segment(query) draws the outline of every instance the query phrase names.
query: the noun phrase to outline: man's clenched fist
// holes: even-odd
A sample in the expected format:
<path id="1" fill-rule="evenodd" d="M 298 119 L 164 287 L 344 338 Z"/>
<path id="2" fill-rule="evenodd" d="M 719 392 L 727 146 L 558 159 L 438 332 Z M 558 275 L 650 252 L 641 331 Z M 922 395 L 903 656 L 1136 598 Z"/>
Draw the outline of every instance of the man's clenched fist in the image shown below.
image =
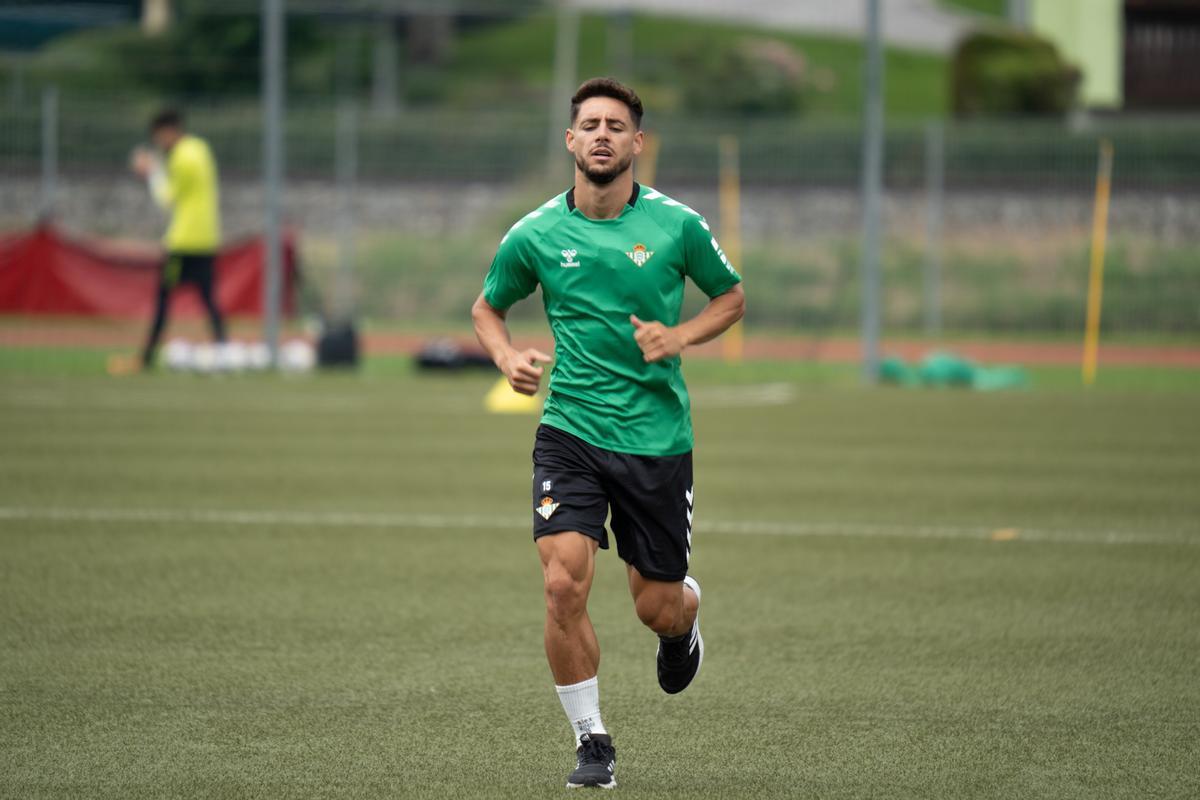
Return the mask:
<path id="1" fill-rule="evenodd" d="M 654 362 L 678 355 L 684 347 L 684 343 L 676 328 L 666 326 L 659 322 L 644 322 L 635 315 L 631 315 L 630 320 L 634 326 L 634 338 L 643 353 L 644 359 L 647 363 Z"/>
<path id="2" fill-rule="evenodd" d="M 536 349 L 531 348 L 523 351 L 513 351 L 507 358 L 502 366 L 502 370 L 509 383 L 516 392 L 527 395 L 533 395 L 537 393 L 544 370 L 537 362 L 548 363 L 552 361 L 552 357 Z"/>

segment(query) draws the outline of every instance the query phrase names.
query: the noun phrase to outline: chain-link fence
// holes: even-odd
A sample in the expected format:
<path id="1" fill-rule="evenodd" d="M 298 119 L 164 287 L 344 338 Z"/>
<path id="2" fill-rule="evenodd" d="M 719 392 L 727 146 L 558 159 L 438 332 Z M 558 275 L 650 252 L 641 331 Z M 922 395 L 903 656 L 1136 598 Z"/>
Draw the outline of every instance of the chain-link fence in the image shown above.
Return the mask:
<path id="1" fill-rule="evenodd" d="M 1106 336 L 1188 337 L 1200 326 L 1200 119 L 1081 119 L 1069 121 L 889 122 L 886 149 L 884 336 L 959 335 L 1074 337 L 1083 325 L 1099 143 L 1109 139 L 1116 150 L 1102 320 Z M 349 305 L 372 325 L 443 329 L 462 326 L 498 239 L 514 220 L 564 186 L 546 180 L 548 118 L 531 113 L 408 111 L 382 118 L 329 99 L 293 99 L 288 113 L 286 218 L 299 234 L 307 311 L 322 314 Z M 656 119 L 651 108 L 646 124 L 658 147 L 639 164 L 639 176 L 706 215 L 719 232 L 733 223 L 719 215 L 718 138 L 735 136 L 740 163 L 740 223 L 750 333 L 853 334 L 859 322 L 860 130 L 856 124 L 781 120 Z M 19 231 L 47 212 L 66 230 L 108 237 L 156 239 L 166 221 L 125 166 L 132 146 L 145 139 L 145 122 L 154 109 L 143 101 L 114 97 L 33 96 L 6 104 L 0 123 L 0 227 Z M 262 219 L 260 108 L 252 102 L 210 98 L 187 103 L 189 128 L 210 142 L 220 164 L 226 237 L 257 232 Z M 526 303 L 516 318 L 537 319 L 537 303 Z"/>

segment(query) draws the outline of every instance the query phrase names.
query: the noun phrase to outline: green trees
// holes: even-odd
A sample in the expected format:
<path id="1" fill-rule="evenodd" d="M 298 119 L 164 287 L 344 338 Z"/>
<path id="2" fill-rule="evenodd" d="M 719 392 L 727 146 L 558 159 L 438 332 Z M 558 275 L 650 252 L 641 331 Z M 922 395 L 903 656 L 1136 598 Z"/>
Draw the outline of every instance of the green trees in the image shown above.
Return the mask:
<path id="1" fill-rule="evenodd" d="M 963 40 L 954 56 L 952 71 L 952 99 L 954 113 L 963 117 L 996 115 L 1063 114 L 1074 106 L 1081 77 L 1079 70 L 1064 60 L 1052 43 L 1030 33 L 1002 30 L 990 30 L 974 33 Z"/>

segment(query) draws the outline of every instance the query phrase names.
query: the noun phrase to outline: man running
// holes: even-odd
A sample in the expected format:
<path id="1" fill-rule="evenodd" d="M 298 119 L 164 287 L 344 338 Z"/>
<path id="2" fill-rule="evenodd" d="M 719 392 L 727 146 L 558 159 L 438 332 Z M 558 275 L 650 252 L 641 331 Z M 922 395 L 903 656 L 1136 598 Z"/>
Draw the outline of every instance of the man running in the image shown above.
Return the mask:
<path id="1" fill-rule="evenodd" d="M 743 316 L 742 280 L 719 247 L 704 219 L 685 205 L 633 180 L 632 164 L 643 145 L 641 101 L 631 89 L 609 78 L 586 81 L 573 96 L 565 146 L 575 159 L 574 187 L 526 215 L 502 239 L 472 313 L 478 339 L 518 393 L 536 394 L 549 354 L 512 347 L 505 320 L 508 308 L 540 286 L 557 353 L 533 455 L 533 532 L 543 568 L 546 606 L 545 648 L 561 704 L 575 731 L 577 763 L 566 785 L 615 787 L 615 749 L 600 716 L 597 677 L 600 649 L 586 610 L 597 548 L 607 548 L 606 517 L 626 568 L 637 615 L 658 636 L 657 671 L 660 686 L 669 694 L 683 691 L 697 675 L 704 654 L 699 628 L 700 586 L 688 573 L 693 501 L 691 408 L 680 369 L 682 349 L 715 338 Z M 685 278 L 689 278 L 712 299 L 696 317 L 679 323 Z"/>
<path id="2" fill-rule="evenodd" d="M 163 239 L 167 254 L 161 266 L 155 314 L 142 355 L 142 369 L 151 369 L 166 319 L 171 293 L 177 285 L 190 283 L 196 286 L 207 310 L 215 339 L 219 344 L 225 341 L 225 327 L 214 297 L 214 263 L 220 240 L 220 223 L 216 164 L 208 144 L 203 140 L 185 132 L 182 115 L 174 110 L 165 110 L 154 117 L 150 125 L 151 138 L 157 150 L 166 156 L 165 170 L 157 154 L 142 148 L 135 150 L 131 163 L 133 171 L 147 180 L 155 202 L 172 212 L 171 223 Z"/>

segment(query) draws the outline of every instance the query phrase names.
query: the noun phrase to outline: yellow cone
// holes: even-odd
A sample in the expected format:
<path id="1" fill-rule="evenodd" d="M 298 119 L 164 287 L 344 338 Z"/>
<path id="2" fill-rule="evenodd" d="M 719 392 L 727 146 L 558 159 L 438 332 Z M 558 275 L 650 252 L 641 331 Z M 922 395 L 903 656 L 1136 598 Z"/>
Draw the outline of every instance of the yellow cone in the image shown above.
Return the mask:
<path id="1" fill-rule="evenodd" d="M 541 405 L 539 398 L 518 393 L 513 390 L 505 378 L 501 378 L 498 382 L 486 395 L 484 399 L 484 406 L 487 412 L 495 414 L 535 414 L 539 412 Z"/>

